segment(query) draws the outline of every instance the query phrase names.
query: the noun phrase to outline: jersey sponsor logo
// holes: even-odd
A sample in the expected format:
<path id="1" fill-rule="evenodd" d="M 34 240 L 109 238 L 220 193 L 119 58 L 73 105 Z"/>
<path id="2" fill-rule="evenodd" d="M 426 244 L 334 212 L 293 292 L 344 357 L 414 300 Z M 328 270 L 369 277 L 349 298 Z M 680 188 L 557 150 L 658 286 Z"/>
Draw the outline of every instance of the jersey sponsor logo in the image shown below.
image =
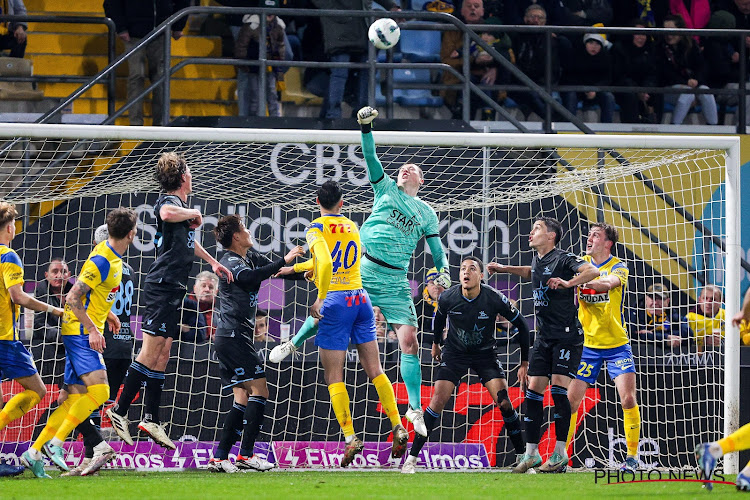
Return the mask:
<path id="1" fill-rule="evenodd" d="M 456 327 L 456 333 L 461 341 L 465 346 L 469 346 L 480 345 L 483 339 L 483 332 L 485 328 L 475 324 L 471 331 L 464 330 Z"/>
<path id="2" fill-rule="evenodd" d="M 258 294 L 256 293 L 249 295 L 249 304 L 247 304 L 251 307 L 257 306 L 258 300 Z"/>
<path id="3" fill-rule="evenodd" d="M 195 231 L 189 231 L 187 237 L 187 247 L 193 249 L 195 248 Z"/>
<path id="4" fill-rule="evenodd" d="M 117 294 L 120 288 L 119 284 L 118 286 L 112 289 L 108 294 L 106 300 L 108 302 L 113 302 L 117 298 Z"/>
<path id="5" fill-rule="evenodd" d="M 484 320 L 489 319 L 489 316 L 483 310 L 479 312 L 478 317 L 479 320 Z"/>
<path id="6" fill-rule="evenodd" d="M 579 300 L 591 304 L 604 303 L 609 302 L 609 291 L 602 292 L 598 292 L 593 289 L 589 288 L 581 288 L 579 295 Z"/>
<path id="7" fill-rule="evenodd" d="M 85 281 L 92 281 L 96 280 L 96 275 L 93 271 L 89 270 L 85 270 L 82 274 L 81 278 Z"/>
<path id="8" fill-rule="evenodd" d="M 545 267 L 543 271 L 543 275 L 550 275 L 552 274 L 552 270 L 548 267 L 550 266 L 545 266 Z"/>
<path id="9" fill-rule="evenodd" d="M 389 225 L 390 224 L 406 235 L 411 235 L 419 224 L 416 216 L 408 217 L 396 208 L 393 208 L 386 221 Z"/>
<path id="10" fill-rule="evenodd" d="M 10 281 L 16 281 L 21 279 L 23 275 L 23 273 L 18 271 L 17 272 L 13 272 L 10 276 Z"/>
<path id="11" fill-rule="evenodd" d="M 544 307 L 549 305 L 549 298 L 547 293 L 550 287 L 546 286 L 541 286 L 541 287 L 533 290 L 533 294 L 534 302 L 535 307 Z"/>

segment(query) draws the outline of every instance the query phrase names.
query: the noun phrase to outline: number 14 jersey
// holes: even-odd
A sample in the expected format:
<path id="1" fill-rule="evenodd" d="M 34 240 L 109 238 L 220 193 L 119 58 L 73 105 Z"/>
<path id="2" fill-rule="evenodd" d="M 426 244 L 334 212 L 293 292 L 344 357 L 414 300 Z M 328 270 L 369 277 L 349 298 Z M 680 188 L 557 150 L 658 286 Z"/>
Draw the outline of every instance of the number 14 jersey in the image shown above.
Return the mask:
<path id="1" fill-rule="evenodd" d="M 341 215 L 326 215 L 313 220 L 308 227 L 306 233 L 307 242 L 310 247 L 321 238 L 325 241 L 331 254 L 331 258 L 333 262 L 332 276 L 329 291 L 356 290 L 362 288 L 362 284 L 360 271 L 361 245 L 359 229 L 356 223 Z M 317 262 L 312 268 L 317 270 Z"/>

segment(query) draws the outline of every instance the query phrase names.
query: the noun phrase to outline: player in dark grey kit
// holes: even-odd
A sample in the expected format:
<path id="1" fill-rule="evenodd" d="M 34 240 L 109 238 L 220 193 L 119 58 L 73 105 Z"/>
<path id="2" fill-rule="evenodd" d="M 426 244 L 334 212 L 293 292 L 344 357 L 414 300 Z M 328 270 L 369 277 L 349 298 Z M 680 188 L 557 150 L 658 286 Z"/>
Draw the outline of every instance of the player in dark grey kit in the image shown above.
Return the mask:
<path id="1" fill-rule="evenodd" d="M 166 368 L 173 339 L 179 337 L 181 305 L 187 289 L 187 280 L 196 256 L 210 263 L 214 273 L 231 281 L 231 273 L 205 250 L 195 238 L 195 229 L 202 224 L 202 216 L 199 210 L 189 208 L 187 201 L 188 195 L 192 193 L 192 176 L 184 157 L 175 153 L 163 153 L 156 167 L 155 177 L 162 191 L 154 206 L 154 212 L 157 222 L 157 232 L 155 239 L 157 258 L 149 269 L 141 295 L 144 306 L 143 323 L 143 346 L 135 361 L 129 367 L 122 392 L 114 407 L 106 412 L 117 434 L 128 444 L 133 444 L 126 416 L 131 403 L 143 384 L 146 388 L 144 392 L 145 416 L 137 427 L 162 446 L 174 450 L 175 446 L 160 423 L 158 415 Z"/>
<path id="2" fill-rule="evenodd" d="M 216 329 L 214 345 L 219 362 L 223 389 L 231 388 L 234 394 L 234 403 L 226 417 L 219 445 L 207 468 L 213 472 L 236 472 L 240 470 L 270 470 L 274 465 L 253 454 L 254 443 L 263 423 L 266 403 L 269 395 L 263 361 L 257 353 L 253 345 L 258 296 L 261 283 L 275 274 L 285 265 L 304 253 L 303 247 L 297 246 L 280 259 L 273 262 L 253 249 L 252 237 L 238 215 L 228 215 L 219 220 L 214 231 L 218 242 L 227 250 L 219 261 L 230 270 L 233 279 L 232 283 L 222 278 L 219 284 L 219 318 Z M 234 464 L 229 461 L 228 455 L 239 434 L 242 434 L 240 452 Z M 300 279 L 302 274 L 287 276 Z"/>
<path id="3" fill-rule="evenodd" d="M 488 264 L 488 271 L 510 273 L 532 280 L 537 332 L 529 369 L 529 385 L 526 394 L 526 413 L 524 418 L 526 431 L 526 452 L 512 472 L 522 473 L 541 464 L 538 448 L 543 418 L 543 394 L 550 381 L 552 385 L 550 391 L 555 405 L 554 416 L 556 439 L 555 451 L 544 465 L 540 468 L 540 472 L 563 472 L 567 469 L 568 458 L 565 446 L 570 422 L 571 411 L 566 389 L 576 374 L 583 348 L 583 332 L 578 319 L 574 288 L 599 276 L 599 269 L 572 253 L 556 248 L 562 236 L 562 227 L 556 219 L 542 216 L 535 221 L 529 236 L 530 247 L 536 250 L 531 266 L 506 266 L 495 263 Z"/>
<path id="4" fill-rule="evenodd" d="M 518 371 L 518 378 L 525 387 L 528 364 L 529 330 L 526 321 L 505 295 L 482 283 L 483 275 L 483 264 L 477 257 L 466 257 L 461 264 L 459 278 L 460 283 L 443 292 L 438 299 L 438 306 L 433 323 L 434 339 L 432 349 L 432 357 L 440 363 L 436 377 L 434 394 L 424 413 L 428 436 L 438 422 L 440 413 L 463 376 L 471 369 L 476 373 L 501 411 L 507 432 L 519 456 L 523 453 L 524 448 L 519 417 L 508 398 L 506 377 L 500 360 L 495 337 L 497 315 L 503 316 L 518 328 L 521 354 L 521 365 Z M 407 459 L 402 468 L 402 473 L 414 473 L 418 456 L 428 438 L 415 433 L 414 441 Z M 448 326 L 447 336 L 442 336 L 447 322 Z"/>

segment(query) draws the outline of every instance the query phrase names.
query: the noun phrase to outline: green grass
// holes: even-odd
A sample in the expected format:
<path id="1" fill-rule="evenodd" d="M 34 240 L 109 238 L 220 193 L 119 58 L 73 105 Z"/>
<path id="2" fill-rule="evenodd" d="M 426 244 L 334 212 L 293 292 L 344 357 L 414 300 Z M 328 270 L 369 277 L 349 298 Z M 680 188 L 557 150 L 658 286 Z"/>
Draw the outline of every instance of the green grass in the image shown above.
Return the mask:
<path id="1" fill-rule="evenodd" d="M 27 471 L 22 477 L 0 479 L 0 496 L 4 499 L 26 499 L 33 498 L 58 499 L 73 498 L 81 500 L 132 498 L 139 500 L 153 499 L 232 498 L 264 499 L 269 498 L 289 499 L 322 498 L 340 500 L 350 498 L 397 499 L 462 498 L 466 500 L 509 498 L 579 499 L 588 498 L 640 498 L 651 496 L 662 498 L 698 498 L 711 499 L 728 496 L 744 498 L 733 486 L 716 484 L 712 493 L 703 490 L 698 483 L 671 482 L 611 485 L 595 484 L 593 473 L 571 473 L 560 475 L 517 475 L 496 471 L 468 473 L 420 472 L 410 477 L 394 472 L 343 472 L 311 471 L 298 472 L 280 471 L 265 473 L 212 474 L 204 471 L 168 472 L 104 471 L 99 477 L 79 478 L 60 478 L 53 472 L 54 480 L 37 480 Z M 734 481 L 733 476 L 726 476 L 726 481 Z"/>

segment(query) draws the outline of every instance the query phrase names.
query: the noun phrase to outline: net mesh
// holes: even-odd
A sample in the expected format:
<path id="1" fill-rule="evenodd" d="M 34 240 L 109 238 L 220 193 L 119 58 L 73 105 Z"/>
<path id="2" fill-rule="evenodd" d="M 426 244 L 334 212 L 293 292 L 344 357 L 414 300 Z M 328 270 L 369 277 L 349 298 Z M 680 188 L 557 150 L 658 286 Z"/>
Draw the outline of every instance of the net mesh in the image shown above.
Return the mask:
<path id="1" fill-rule="evenodd" d="M 533 255 L 526 241 L 535 216 L 555 216 L 564 226 L 560 247 L 582 255 L 589 223 L 602 219 L 621 230 L 615 254 L 626 262 L 630 272 L 624 310 L 632 337 L 642 426 L 640 458 L 644 466 L 680 467 L 691 464 L 694 444 L 719 438 L 722 430 L 722 335 L 696 322 L 684 339 L 648 340 L 636 333 L 652 327 L 632 321 L 629 315 L 645 307 L 646 289 L 656 281 L 670 289 L 670 310 L 685 320 L 705 284 L 722 284 L 724 273 L 723 253 L 711 236 L 724 239 L 724 179 L 727 156 L 723 150 L 673 149 L 621 149 L 611 153 L 593 148 L 398 146 L 378 144 L 377 153 L 390 176 L 404 163 L 418 163 L 427 179 L 419 194 L 439 214 L 441 239 L 448 252 L 454 281 L 461 258 L 468 254 L 510 265 L 528 265 Z M 120 205 L 134 208 L 139 214 L 138 235 L 125 260 L 135 269 L 131 328 L 139 340 L 143 304 L 137 294 L 154 255 L 154 202 L 158 194 L 152 171 L 159 155 L 170 150 L 184 153 L 192 170 L 194 193 L 189 202 L 205 215 L 197 237 L 213 256 L 222 253 L 210 232 L 219 217 L 232 212 L 245 216 L 259 251 L 279 257 L 296 244 L 304 244 L 304 228 L 316 215 L 315 190 L 327 178 L 339 179 L 345 192 L 345 214 L 361 225 L 371 210 L 373 197 L 359 144 L 317 144 L 302 136 L 294 143 L 215 142 L 184 142 L 177 132 L 171 141 L 94 139 L 8 138 L 0 147 L 0 198 L 23 207 L 23 227 L 13 244 L 25 264 L 26 290 L 45 286 L 45 272 L 53 257 L 64 257 L 73 275 L 79 271 L 91 248 L 93 229 L 103 223 L 107 211 Z M 294 357 L 266 367 L 271 393 L 261 440 L 288 444 L 276 448 L 277 459 L 297 467 L 336 465 L 336 456 L 309 453 L 296 461 L 281 455 L 295 443 L 342 441 L 312 339 Z M 183 312 L 183 337 L 174 343 L 160 413 L 173 439 L 216 441 L 232 397 L 220 391 L 219 371 L 208 328 L 188 306 Z M 516 456 L 502 429 L 502 416 L 474 374 L 464 379 L 442 415 L 440 430 L 432 435 L 431 442 L 483 444 L 490 464 L 510 465 Z M 573 450 L 573 465 L 608 466 L 622 461 L 625 452 L 622 414 L 615 387 L 604 369 L 584 400 Z M 19 456 L 62 384 L 64 357 L 54 325 L 37 320 L 26 310 L 23 332 L 50 393 L 38 408 L 2 431 L 3 442 L 18 441 Z M 272 279 L 260 290 L 259 307 L 269 311 L 269 333 L 255 344 L 262 355 L 299 329 L 315 296 L 310 284 Z M 358 364 L 356 351 L 349 350 L 346 374 L 355 429 L 365 442 L 387 442 L 390 426 L 378 403 L 377 394 Z M 422 405 L 429 403 L 435 368 L 428 359 L 432 336 L 428 327 L 434 310 L 423 280 L 433 260 L 423 240 L 415 251 L 409 275 L 420 320 L 420 340 L 423 376 Z M 398 343 L 387 325 L 379 325 L 381 358 L 386 372 L 394 384 L 402 415 L 408 398 L 398 373 Z M 498 274 L 487 281 L 514 300 L 533 326 L 531 284 Z M 513 405 L 523 411 L 516 374 L 520 358 L 517 340 L 499 330 Z M 540 448 L 545 456 L 554 446 L 554 426 L 545 424 Z M 130 411 L 130 421 L 137 421 L 142 409 L 139 398 Z M 6 380 L 2 388 L 6 399 L 19 389 Z M 663 326 L 676 335 L 683 320 Z M 210 267 L 196 261 L 191 277 Z M 685 213 L 703 224 L 701 232 Z M 365 458 L 354 466 L 374 465 Z"/>

